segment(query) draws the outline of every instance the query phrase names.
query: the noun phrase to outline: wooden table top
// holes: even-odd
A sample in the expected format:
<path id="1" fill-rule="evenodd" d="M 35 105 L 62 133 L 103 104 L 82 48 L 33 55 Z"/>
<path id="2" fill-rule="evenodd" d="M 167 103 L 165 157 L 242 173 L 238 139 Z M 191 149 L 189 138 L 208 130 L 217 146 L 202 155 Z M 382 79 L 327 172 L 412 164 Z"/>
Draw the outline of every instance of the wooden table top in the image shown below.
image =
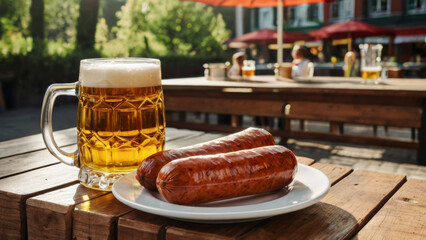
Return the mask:
<path id="1" fill-rule="evenodd" d="M 201 90 L 206 90 L 219 89 L 225 91 L 238 91 L 237 88 L 242 92 L 246 91 L 255 92 L 261 92 L 263 91 L 276 93 L 283 92 L 314 93 L 328 93 L 351 94 L 376 94 L 400 96 L 426 97 L 426 79 L 400 79 L 392 78 L 387 80 L 385 84 L 361 84 L 362 78 L 326 77 L 315 77 L 308 79 L 302 79 L 297 81 L 289 79 L 276 80 L 274 76 L 264 75 L 254 77 L 253 81 L 208 80 L 204 77 L 198 77 L 171 79 L 164 79 L 162 82 L 164 90 L 178 90 L 182 89 Z"/>
<path id="2" fill-rule="evenodd" d="M 242 223 L 214 224 L 206 224 L 183 222 L 154 215 L 133 209 L 116 200 L 112 193 L 93 190 L 81 186 L 77 180 L 78 169 L 58 162 L 45 148 L 40 134 L 0 143 L 0 239 L 163 239 L 307 239 L 311 238 L 332 239 L 426 239 L 426 180 L 408 179 L 402 175 L 352 169 L 347 167 L 317 163 L 308 158 L 298 157 L 299 162 L 320 170 L 328 176 L 332 186 L 327 195 L 317 203 L 309 207 L 298 211 L 261 220 Z M 166 148 L 170 149 L 194 144 L 223 136 L 223 134 L 207 133 L 196 131 L 168 128 L 166 132 Z M 54 133 L 58 143 L 69 151 L 75 148 L 76 129 L 68 129 Z"/>

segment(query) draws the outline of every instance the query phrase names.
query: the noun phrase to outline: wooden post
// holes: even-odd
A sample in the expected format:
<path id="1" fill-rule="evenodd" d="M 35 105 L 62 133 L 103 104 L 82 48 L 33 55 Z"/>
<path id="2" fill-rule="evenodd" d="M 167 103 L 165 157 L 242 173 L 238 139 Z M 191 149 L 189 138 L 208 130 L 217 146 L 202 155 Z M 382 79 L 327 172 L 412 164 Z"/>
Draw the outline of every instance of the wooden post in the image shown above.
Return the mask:
<path id="1" fill-rule="evenodd" d="M 419 143 L 417 155 L 417 159 L 418 163 L 422 165 L 426 165 L 426 98 L 423 98 L 422 101 L 422 110 L 421 121 L 421 125 L 418 131 L 418 141 Z"/>

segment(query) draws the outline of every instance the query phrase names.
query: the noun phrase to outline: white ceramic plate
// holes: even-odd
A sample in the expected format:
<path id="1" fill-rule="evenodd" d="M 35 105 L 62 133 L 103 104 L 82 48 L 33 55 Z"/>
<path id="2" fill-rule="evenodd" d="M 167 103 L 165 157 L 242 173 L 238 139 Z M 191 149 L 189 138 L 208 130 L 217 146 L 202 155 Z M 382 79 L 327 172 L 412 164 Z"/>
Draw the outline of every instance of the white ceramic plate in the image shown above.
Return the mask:
<path id="1" fill-rule="evenodd" d="M 149 191 L 140 185 L 135 178 L 136 172 L 130 173 L 121 178 L 113 185 L 112 190 L 115 197 L 123 203 L 133 208 L 146 212 L 158 215 L 185 221 L 213 223 L 236 222 L 250 221 L 269 217 L 302 209 L 312 205 L 317 202 L 326 195 L 330 187 L 330 183 L 328 177 L 320 171 L 316 169 L 302 164 L 298 164 L 298 171 L 294 181 L 289 189 L 284 189 L 268 193 L 248 196 L 213 202 L 195 206 L 186 206 L 169 203 L 158 193 Z"/>

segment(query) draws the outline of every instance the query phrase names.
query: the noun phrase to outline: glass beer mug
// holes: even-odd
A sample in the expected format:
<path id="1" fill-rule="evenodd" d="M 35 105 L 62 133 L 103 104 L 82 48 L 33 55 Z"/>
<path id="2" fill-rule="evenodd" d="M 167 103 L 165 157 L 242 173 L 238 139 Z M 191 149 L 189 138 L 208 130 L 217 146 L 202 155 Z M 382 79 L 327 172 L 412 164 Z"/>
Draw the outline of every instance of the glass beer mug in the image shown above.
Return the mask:
<path id="1" fill-rule="evenodd" d="M 78 177 L 80 183 L 90 188 L 109 191 L 116 180 L 123 175 L 135 170 L 144 159 L 152 154 L 163 150 L 164 146 L 165 121 L 164 104 L 161 82 L 161 74 L 160 61 L 156 59 L 136 58 L 103 58 L 98 59 L 85 59 L 80 62 L 79 80 L 75 83 L 53 84 L 47 89 L 42 106 L 41 125 L 42 134 L 47 148 L 53 155 L 66 164 L 81 168 Z M 55 98 L 60 95 L 70 95 L 78 97 L 77 124 L 77 141 L 78 149 L 73 153 L 68 153 L 60 149 L 53 138 L 52 125 L 52 111 Z"/>
<path id="2" fill-rule="evenodd" d="M 379 79 L 381 75 L 382 68 L 381 63 L 381 54 L 383 47 L 381 44 L 360 44 L 359 46 L 361 57 L 361 71 L 362 83 L 369 84 L 376 84 Z"/>

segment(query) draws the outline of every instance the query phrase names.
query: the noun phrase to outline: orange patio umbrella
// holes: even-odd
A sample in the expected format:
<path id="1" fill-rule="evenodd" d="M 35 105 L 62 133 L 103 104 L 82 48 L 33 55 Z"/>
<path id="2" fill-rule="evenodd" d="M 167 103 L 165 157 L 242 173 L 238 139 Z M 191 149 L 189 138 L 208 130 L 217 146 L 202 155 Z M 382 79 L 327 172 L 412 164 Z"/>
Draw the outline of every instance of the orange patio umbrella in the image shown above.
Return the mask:
<path id="1" fill-rule="evenodd" d="M 249 8 L 269 7 L 273 6 L 277 6 L 277 26 L 278 34 L 277 41 L 278 49 L 277 55 L 278 63 L 282 63 L 283 53 L 282 47 L 283 41 L 283 6 L 291 6 L 296 5 L 317 3 L 326 2 L 331 2 L 335 0 L 180 0 L 183 1 L 194 1 L 216 6 L 228 6 L 232 7 L 239 6 Z"/>

